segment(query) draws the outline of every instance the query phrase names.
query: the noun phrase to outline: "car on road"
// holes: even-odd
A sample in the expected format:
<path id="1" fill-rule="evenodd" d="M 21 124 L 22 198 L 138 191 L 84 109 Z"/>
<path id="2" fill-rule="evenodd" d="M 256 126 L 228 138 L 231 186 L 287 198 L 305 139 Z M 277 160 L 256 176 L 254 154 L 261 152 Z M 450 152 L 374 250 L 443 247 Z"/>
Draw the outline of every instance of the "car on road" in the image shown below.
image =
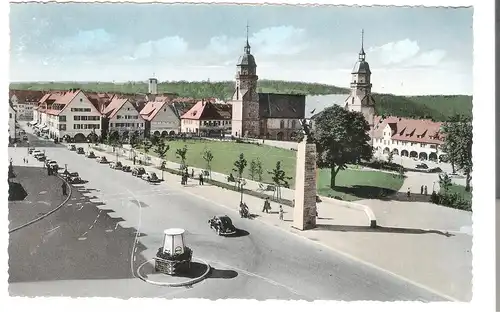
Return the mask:
<path id="1" fill-rule="evenodd" d="M 33 148 L 29 148 L 28 151 L 29 154 L 34 154 L 32 153 L 36 150 Z"/>
<path id="2" fill-rule="evenodd" d="M 428 169 L 429 167 L 424 163 L 419 163 L 421 164 L 417 164 L 416 167 L 418 169 Z"/>
<path id="3" fill-rule="evenodd" d="M 23 141 L 28 141 L 28 136 L 27 135 L 23 135 L 23 138 L 22 136 Z"/>
<path id="4" fill-rule="evenodd" d="M 222 216 L 215 216 L 212 218 L 208 220 L 208 223 L 211 229 L 212 229 L 220 236 L 228 236 L 236 234 L 237 230 L 233 224 L 231 218 L 226 215 Z"/>
<path id="5" fill-rule="evenodd" d="M 50 160 L 47 165 L 51 168 L 57 170 L 59 169 L 59 167 L 56 161 L 54 160 Z"/>
<path id="6" fill-rule="evenodd" d="M 141 177 L 142 179 L 151 183 L 156 183 L 160 182 L 160 180 L 156 174 L 157 173 L 151 172 L 145 172 Z"/>
<path id="7" fill-rule="evenodd" d="M 39 154 L 35 155 L 35 158 L 39 161 L 44 161 L 46 160 L 46 156 L 43 154 Z"/>
<path id="8" fill-rule="evenodd" d="M 90 159 L 96 158 L 95 153 L 92 151 L 90 151 L 89 153 L 88 151 L 87 158 L 92 158 Z"/>
<path id="9" fill-rule="evenodd" d="M 109 163 L 109 162 L 105 156 L 100 156 L 96 158 L 96 160 L 98 163 L 105 164 Z"/>
<path id="10" fill-rule="evenodd" d="M 132 170 L 130 166 L 125 166 L 127 165 L 123 166 L 122 166 L 121 170 L 124 172 L 131 172 Z"/>
<path id="11" fill-rule="evenodd" d="M 78 172 L 69 172 L 65 171 L 63 174 L 66 180 L 70 183 L 81 183 L 82 181 L 82 180 L 79 175 Z"/>
<path id="12" fill-rule="evenodd" d="M 136 167 L 132 169 L 132 175 L 138 177 L 142 177 L 142 175 L 146 173 L 145 169 L 142 167 Z"/>
<path id="13" fill-rule="evenodd" d="M 118 170 L 121 170 L 123 166 L 121 162 L 117 161 L 119 162 L 111 162 L 110 164 L 110 168 Z"/>
<path id="14" fill-rule="evenodd" d="M 82 147 L 78 147 L 77 150 L 77 154 L 85 154 L 85 152 L 83 148 Z"/>
<path id="15" fill-rule="evenodd" d="M 71 151 L 76 151 L 76 146 L 74 144 L 70 144 L 72 145 L 69 145 L 68 149 Z"/>

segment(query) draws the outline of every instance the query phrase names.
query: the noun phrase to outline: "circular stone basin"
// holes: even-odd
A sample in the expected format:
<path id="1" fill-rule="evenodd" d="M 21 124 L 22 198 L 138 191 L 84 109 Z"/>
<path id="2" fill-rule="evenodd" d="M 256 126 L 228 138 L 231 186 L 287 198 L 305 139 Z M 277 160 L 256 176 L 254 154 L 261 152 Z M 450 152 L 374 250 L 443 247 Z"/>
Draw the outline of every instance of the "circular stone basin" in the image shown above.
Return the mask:
<path id="1" fill-rule="evenodd" d="M 206 278 L 211 269 L 209 264 L 200 259 L 192 258 L 191 267 L 187 272 L 183 272 L 173 276 L 156 271 L 154 267 L 154 259 L 144 262 L 137 270 L 138 277 L 146 282 L 160 286 L 178 287 L 191 285 L 199 282 Z"/>

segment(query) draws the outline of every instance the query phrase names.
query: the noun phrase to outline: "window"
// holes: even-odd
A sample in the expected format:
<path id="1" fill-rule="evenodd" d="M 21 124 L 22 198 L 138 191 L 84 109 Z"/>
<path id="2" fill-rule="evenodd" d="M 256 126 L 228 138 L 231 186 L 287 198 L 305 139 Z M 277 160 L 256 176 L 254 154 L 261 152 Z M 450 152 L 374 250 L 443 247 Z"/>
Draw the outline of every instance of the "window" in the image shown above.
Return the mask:
<path id="1" fill-rule="evenodd" d="M 121 119 L 123 117 L 121 115 L 117 115 L 116 117 L 117 119 Z"/>
<path id="2" fill-rule="evenodd" d="M 66 122 L 66 116 L 59 116 L 59 121 L 62 122 Z"/>
<path id="3" fill-rule="evenodd" d="M 81 120 L 80 119 L 80 116 L 74 116 L 74 120 L 77 121 Z"/>
<path id="4" fill-rule="evenodd" d="M 59 130 L 65 131 L 66 129 L 66 124 L 60 124 L 59 126 Z"/>
<path id="5" fill-rule="evenodd" d="M 280 120 L 280 129 L 283 129 L 285 125 L 285 124 L 284 120 Z"/>

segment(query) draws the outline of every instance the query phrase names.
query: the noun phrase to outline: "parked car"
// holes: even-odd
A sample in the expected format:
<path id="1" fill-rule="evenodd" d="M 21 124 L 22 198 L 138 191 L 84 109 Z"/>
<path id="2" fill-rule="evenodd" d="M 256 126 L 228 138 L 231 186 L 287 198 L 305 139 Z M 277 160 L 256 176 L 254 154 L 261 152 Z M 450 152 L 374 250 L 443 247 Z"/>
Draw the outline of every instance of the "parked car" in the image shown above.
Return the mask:
<path id="1" fill-rule="evenodd" d="M 28 136 L 27 135 L 23 135 L 23 138 L 22 136 L 23 141 L 28 141 Z"/>
<path id="2" fill-rule="evenodd" d="M 85 152 L 83 148 L 82 147 L 78 147 L 77 150 L 77 154 L 85 154 Z"/>
<path id="3" fill-rule="evenodd" d="M 146 173 L 145 169 L 142 167 L 135 167 L 132 171 L 132 175 L 138 177 L 142 177 L 142 175 Z"/>
<path id="4" fill-rule="evenodd" d="M 416 167 L 418 169 L 428 169 L 428 166 L 424 163 L 419 163 L 421 164 L 417 164 Z"/>
<path id="5" fill-rule="evenodd" d="M 88 151 L 87 158 L 92 158 L 90 159 L 96 158 L 95 153 L 92 151 L 90 151 L 89 153 Z"/>
<path id="6" fill-rule="evenodd" d="M 44 161 L 46 160 L 46 156 L 43 154 L 38 154 L 34 157 L 39 161 Z"/>
<path id="7" fill-rule="evenodd" d="M 122 163 L 118 161 L 119 162 L 111 162 L 110 164 L 110 168 L 118 170 L 121 170 L 123 166 L 122 167 Z"/>
<path id="8" fill-rule="evenodd" d="M 78 173 L 79 172 L 68 172 L 66 171 L 62 174 L 64 175 L 66 180 L 71 183 L 78 183 L 82 182 L 82 181 Z"/>
<path id="9" fill-rule="evenodd" d="M 76 146 L 74 144 L 70 144 L 72 145 L 69 145 L 68 149 L 71 151 L 76 151 Z"/>
<path id="10" fill-rule="evenodd" d="M 102 164 L 107 164 L 108 162 L 107 158 L 103 156 L 101 157 L 100 157 L 98 162 Z"/>
<path id="11" fill-rule="evenodd" d="M 28 151 L 29 154 L 34 154 L 32 153 L 36 150 L 33 148 L 29 148 Z"/>
<path id="12" fill-rule="evenodd" d="M 213 229 L 217 234 L 218 235 L 223 236 L 227 236 L 236 234 L 237 230 L 234 226 L 231 219 L 226 215 L 222 216 L 215 216 L 207 221 L 211 229 Z"/>
<path id="13" fill-rule="evenodd" d="M 130 166 L 122 166 L 121 170 L 125 172 L 131 172 L 132 170 Z"/>
<path id="14" fill-rule="evenodd" d="M 48 166 L 53 169 L 58 170 L 59 168 L 59 167 L 56 161 L 52 160 L 50 162 L 49 160 Z"/>
<path id="15" fill-rule="evenodd" d="M 145 172 L 141 177 L 142 179 L 147 181 L 151 183 L 155 183 L 160 182 L 160 181 L 156 173 L 152 172 Z"/>

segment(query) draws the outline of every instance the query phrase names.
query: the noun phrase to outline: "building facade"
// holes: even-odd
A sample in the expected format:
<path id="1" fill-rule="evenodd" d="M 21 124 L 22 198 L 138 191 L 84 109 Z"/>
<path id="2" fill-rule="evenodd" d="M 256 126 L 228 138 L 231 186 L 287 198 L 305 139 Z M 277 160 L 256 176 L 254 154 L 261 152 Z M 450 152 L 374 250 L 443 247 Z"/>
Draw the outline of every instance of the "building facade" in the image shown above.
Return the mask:
<path id="1" fill-rule="evenodd" d="M 259 105 L 260 129 L 261 137 L 267 139 L 283 141 L 295 141 L 302 128 L 300 121 L 305 115 L 305 95 L 292 95 L 263 93 L 259 93 Z"/>
<path id="2" fill-rule="evenodd" d="M 106 129 L 107 135 L 117 134 L 119 138 L 129 137 L 133 134 L 138 137 L 144 137 L 145 133 L 145 121 L 138 111 L 136 107 L 132 104 L 130 100 L 117 97 L 114 97 L 108 105 L 103 109 L 103 128 Z"/>
<path id="3" fill-rule="evenodd" d="M 17 113 L 17 119 L 20 120 L 29 121 L 33 120 L 34 116 L 34 109 L 37 105 L 40 100 L 44 95 L 44 91 L 20 90 L 10 90 L 9 95 L 13 106 Z"/>
<path id="4" fill-rule="evenodd" d="M 231 134 L 232 124 L 231 126 L 232 120 L 231 115 L 232 109 L 231 105 L 223 104 L 216 104 L 206 100 L 202 100 L 198 102 L 189 110 L 185 114 L 181 116 L 181 132 L 184 133 L 202 136 L 219 136 Z"/>
<path id="5" fill-rule="evenodd" d="M 429 120 L 422 120 L 394 117 L 384 117 L 377 116 L 375 119 L 376 124 L 374 129 L 373 144 L 376 153 L 384 155 L 391 153 L 404 157 L 409 157 L 424 160 L 431 160 L 435 161 L 441 158 L 444 154 L 442 150 L 444 139 L 441 129 L 442 123 Z"/>

